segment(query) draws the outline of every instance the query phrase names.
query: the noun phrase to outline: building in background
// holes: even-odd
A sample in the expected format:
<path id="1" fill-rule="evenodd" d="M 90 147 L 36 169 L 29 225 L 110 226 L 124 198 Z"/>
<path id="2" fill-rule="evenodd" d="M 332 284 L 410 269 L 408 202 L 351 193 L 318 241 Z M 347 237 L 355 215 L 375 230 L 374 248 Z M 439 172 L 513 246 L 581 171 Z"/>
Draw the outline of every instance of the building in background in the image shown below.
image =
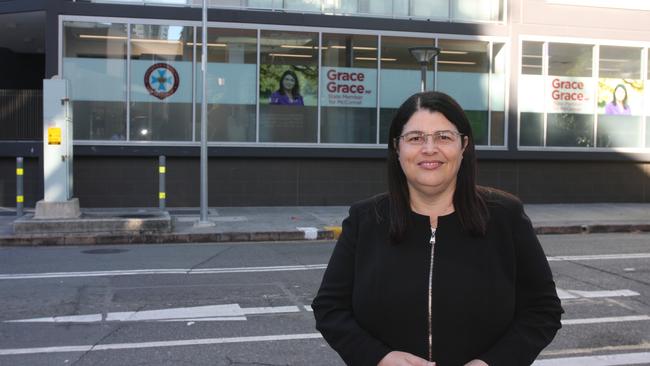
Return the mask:
<path id="1" fill-rule="evenodd" d="M 388 127 L 397 106 L 420 87 L 420 66 L 409 53 L 408 47 L 437 46 L 443 50 L 428 72 L 428 84 L 455 97 L 467 112 L 473 126 L 479 159 L 479 183 L 508 190 L 528 202 L 650 202 L 650 22 L 650 6 L 643 1 L 547 0 L 210 0 L 207 79 L 210 206 L 313 205 L 342 205 L 386 190 L 384 163 Z M 0 206 L 13 206 L 15 156 L 26 157 L 26 201 L 28 206 L 42 198 L 42 79 L 58 75 L 71 81 L 75 144 L 75 194 L 84 206 L 157 206 L 157 156 L 167 155 L 167 197 L 169 206 L 197 206 L 199 201 L 199 132 L 201 89 L 201 0 L 16 0 L 0 2 L 0 65 L 5 73 L 0 80 Z"/>

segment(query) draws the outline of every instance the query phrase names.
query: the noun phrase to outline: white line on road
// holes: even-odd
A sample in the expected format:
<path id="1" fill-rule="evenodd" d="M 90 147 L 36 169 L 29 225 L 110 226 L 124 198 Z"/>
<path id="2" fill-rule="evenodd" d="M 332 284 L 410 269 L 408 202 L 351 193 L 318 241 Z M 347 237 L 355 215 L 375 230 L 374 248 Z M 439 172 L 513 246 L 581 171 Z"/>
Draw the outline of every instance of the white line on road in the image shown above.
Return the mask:
<path id="1" fill-rule="evenodd" d="M 587 255 L 565 256 L 551 256 L 547 257 L 548 261 L 579 261 L 598 260 L 621 259 L 639 259 L 650 258 L 650 253 L 632 253 L 628 254 L 617 254 L 595 255 Z"/>
<path id="2" fill-rule="evenodd" d="M 639 296 L 639 293 L 628 289 L 614 290 L 583 291 L 577 290 L 565 290 L 557 287 L 557 293 L 560 299 L 564 300 L 568 299 L 587 298 L 603 298 L 622 297 Z"/>
<path id="3" fill-rule="evenodd" d="M 610 355 L 590 356 L 563 358 L 540 360 L 534 362 L 532 366 L 602 366 L 625 365 L 633 365 L 646 364 L 650 363 L 650 352 L 643 352 L 641 353 L 636 353 L 618 354 Z"/>
<path id="4" fill-rule="evenodd" d="M 562 325 L 592 324 L 607 323 L 620 322 L 641 321 L 645 321 L 650 320 L 650 316 L 644 315 L 640 315 L 636 316 L 632 316 L 610 317 L 592 318 L 576 319 L 570 319 L 562 320 Z"/>
<path id="5" fill-rule="evenodd" d="M 312 265 L 269 266 L 259 267 L 212 268 L 196 269 L 153 269 L 131 270 L 94 271 L 78 272 L 60 272 L 38 273 L 10 274 L 0 274 L 0 280 L 33 279 L 56 278 L 88 277 L 111 276 L 146 275 L 159 275 L 170 274 L 177 275 L 200 274 L 240 273 L 268 272 L 287 271 L 294 271 L 317 270 L 326 268 L 326 264 L 316 264 Z"/>
<path id="6" fill-rule="evenodd" d="M 0 280 L 36 279 L 55 278 L 90 277 L 109 276 L 148 275 L 166 275 L 164 274 L 179 275 L 208 274 L 239 273 L 272 272 L 285 271 L 296 271 L 321 270 L 326 268 L 328 264 L 314 264 L 312 265 L 297 265 L 275 266 L 251 267 L 215 268 L 193 269 L 146 269 L 122 270 L 71 272 L 28 273 L 8 274 L 0 274 Z M 624 259 L 637 259 L 650 258 L 650 253 L 637 253 L 635 254 L 615 254 L 599 255 L 577 256 L 554 256 L 548 257 L 548 261 L 578 261 L 601 260 Z"/>
<path id="7" fill-rule="evenodd" d="M 267 336 L 259 336 L 220 338 L 197 339 L 187 340 L 165 341 L 134 343 L 126 343 L 91 345 L 51 347 L 7 349 L 0 349 L 0 356 L 29 354 L 50 353 L 83 352 L 128 349 L 138 349 L 164 347 L 208 345 L 234 343 L 277 341 L 315 339 L 323 337 L 318 333 L 305 333 L 303 334 L 273 335 Z"/>

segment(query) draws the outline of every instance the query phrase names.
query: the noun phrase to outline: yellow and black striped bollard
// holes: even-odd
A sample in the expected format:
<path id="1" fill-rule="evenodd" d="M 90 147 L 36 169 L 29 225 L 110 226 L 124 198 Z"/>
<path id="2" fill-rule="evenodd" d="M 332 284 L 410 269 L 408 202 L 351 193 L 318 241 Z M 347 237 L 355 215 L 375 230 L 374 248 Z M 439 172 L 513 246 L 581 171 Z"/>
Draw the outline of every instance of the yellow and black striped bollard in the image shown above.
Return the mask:
<path id="1" fill-rule="evenodd" d="M 166 170 L 166 157 L 161 155 L 159 158 L 159 196 L 159 210 L 165 210 L 166 204 L 165 180 Z"/>
<path id="2" fill-rule="evenodd" d="M 23 167 L 23 157 L 17 157 L 16 160 L 16 213 L 17 217 L 22 217 L 24 208 L 23 177 L 24 170 Z"/>

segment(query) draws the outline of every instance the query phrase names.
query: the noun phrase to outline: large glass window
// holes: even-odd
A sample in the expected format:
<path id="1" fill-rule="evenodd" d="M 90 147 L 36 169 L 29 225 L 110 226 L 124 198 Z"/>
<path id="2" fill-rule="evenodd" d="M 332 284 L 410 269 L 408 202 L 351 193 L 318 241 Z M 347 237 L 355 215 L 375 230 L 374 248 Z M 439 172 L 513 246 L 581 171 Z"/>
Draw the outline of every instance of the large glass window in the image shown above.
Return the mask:
<path id="1" fill-rule="evenodd" d="M 322 34 L 322 50 L 321 92 L 321 142 L 344 143 L 376 143 L 377 122 L 377 113 L 376 109 L 378 92 L 377 87 L 377 65 L 378 42 L 376 36 L 335 34 Z"/>
<path id="2" fill-rule="evenodd" d="M 395 113 L 403 101 L 413 94 L 420 91 L 421 77 L 420 65 L 409 52 L 410 47 L 434 47 L 434 39 L 395 37 L 382 37 L 381 46 L 380 109 L 380 143 L 387 143 L 389 128 Z M 433 89 L 433 73 L 432 68 L 430 64 L 427 74 L 427 90 Z"/>
<path id="3" fill-rule="evenodd" d="M 599 51 L 598 108 L 597 141 L 597 147 L 643 147 L 645 143 L 643 133 L 643 93 L 644 85 L 641 76 L 641 48 L 606 46 L 601 46 Z"/>
<path id="4" fill-rule="evenodd" d="M 71 82 L 71 98 L 73 102 L 74 130 L 74 138 L 80 140 L 126 140 L 126 82 L 127 28 L 125 24 L 74 22 L 63 22 L 63 76 Z"/>
<path id="5" fill-rule="evenodd" d="M 549 64 L 546 93 L 547 97 L 547 128 L 546 146 L 579 147 L 594 147 L 594 142 L 594 90 L 592 76 L 592 58 L 594 46 L 590 45 L 567 44 L 561 43 L 548 43 Z"/>
<path id="6" fill-rule="evenodd" d="M 596 148 L 640 148 L 649 147 L 650 137 L 649 101 L 650 95 L 644 88 L 647 83 L 642 66 L 647 49 L 620 46 L 523 41 L 522 45 L 521 74 L 519 80 L 519 112 L 520 129 L 519 142 L 520 146 L 577 147 Z M 548 63 L 544 62 L 544 55 L 548 55 Z"/>
<path id="7" fill-rule="evenodd" d="M 136 24 L 131 27 L 131 38 L 130 129 L 130 140 L 149 140 L 188 141 L 192 140 L 192 129 L 193 31 L 192 27 L 161 25 L 146 25 Z"/>
<path id="8" fill-rule="evenodd" d="M 442 50 L 438 60 L 438 69 L 437 80 L 438 90 L 445 92 L 455 98 L 463 108 L 471 123 L 476 145 L 488 145 L 488 131 L 489 127 L 488 112 L 489 81 L 487 76 L 490 71 L 489 43 L 482 41 L 448 40 L 439 40 L 439 46 Z"/>
<path id="9" fill-rule="evenodd" d="M 208 28 L 208 50 L 206 82 L 207 86 L 208 134 L 208 141 L 249 141 L 254 142 L 256 138 L 256 109 L 257 93 L 256 89 L 257 69 L 257 30 L 248 30 L 213 28 Z M 197 40 L 196 89 L 196 118 L 195 139 L 200 141 L 200 121 L 202 90 L 202 75 L 200 65 L 202 46 L 201 42 Z M 196 32 L 200 34 L 200 28 Z"/>
<path id="10" fill-rule="evenodd" d="M 260 71 L 259 142 L 317 142 L 318 56 L 318 33 L 278 31 L 261 31 L 260 47 L 261 57 Z"/>

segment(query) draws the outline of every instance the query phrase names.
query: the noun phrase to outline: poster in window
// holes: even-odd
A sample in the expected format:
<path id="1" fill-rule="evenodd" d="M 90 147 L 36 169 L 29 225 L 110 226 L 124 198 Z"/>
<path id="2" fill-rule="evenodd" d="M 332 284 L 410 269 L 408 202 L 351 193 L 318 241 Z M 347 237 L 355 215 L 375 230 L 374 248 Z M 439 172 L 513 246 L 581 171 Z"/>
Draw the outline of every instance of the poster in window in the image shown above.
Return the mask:
<path id="1" fill-rule="evenodd" d="M 640 80 L 611 78 L 600 78 L 598 88 L 598 113 L 608 115 L 643 115 L 642 107 L 643 103 L 643 82 Z"/>
<path id="2" fill-rule="evenodd" d="M 316 66 L 300 65 L 260 65 L 260 104 L 265 104 L 291 106 L 317 106 L 318 70 Z"/>

